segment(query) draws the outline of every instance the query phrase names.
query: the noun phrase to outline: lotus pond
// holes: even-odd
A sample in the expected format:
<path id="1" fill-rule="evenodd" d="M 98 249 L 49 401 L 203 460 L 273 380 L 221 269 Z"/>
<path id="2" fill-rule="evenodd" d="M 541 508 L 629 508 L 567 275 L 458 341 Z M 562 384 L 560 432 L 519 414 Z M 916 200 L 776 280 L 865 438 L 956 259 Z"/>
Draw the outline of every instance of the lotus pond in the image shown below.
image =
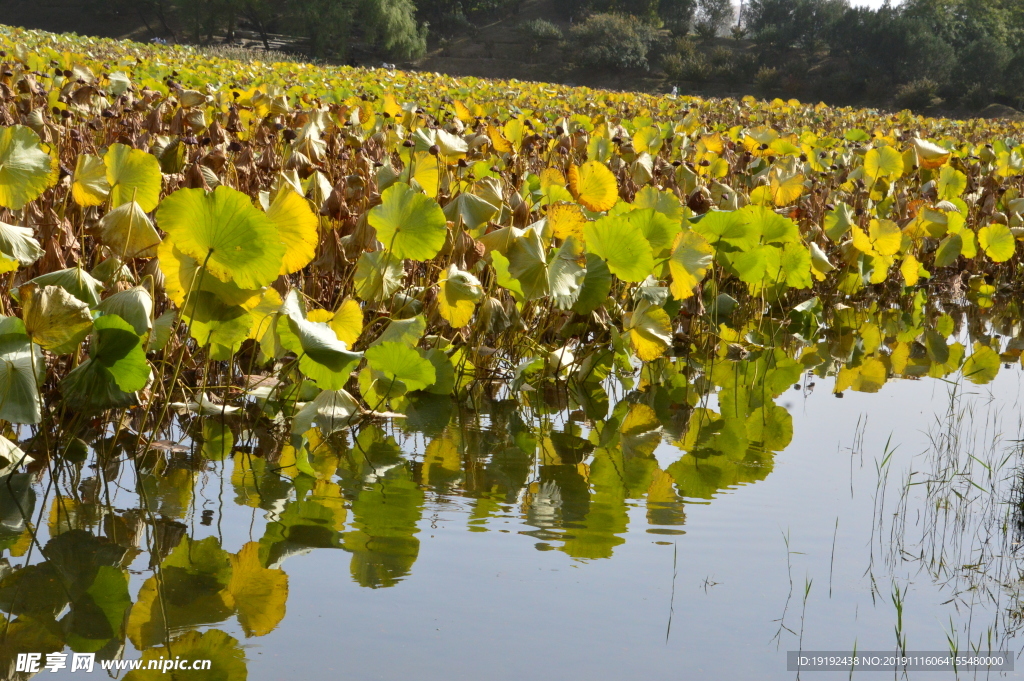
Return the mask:
<path id="1" fill-rule="evenodd" d="M 129 424 L 101 427 L 87 443 L 78 439 L 64 459 L 6 475 L 2 497 L 3 575 L 0 602 L 9 620 L 4 664 L 20 651 L 96 651 L 100 659 L 172 656 L 214 660 L 217 676 L 201 671 L 181 678 L 277 679 L 309 673 L 367 678 L 618 678 L 639 673 L 654 678 L 788 678 L 785 652 L 796 649 L 1019 649 L 1022 562 L 1019 556 L 1021 403 L 1019 368 L 990 368 L 991 379 L 925 376 L 936 364 L 919 348 L 915 372 L 882 384 L 826 375 L 782 352 L 710 361 L 703 375 L 713 394 L 692 405 L 669 389 L 616 380 L 580 396 L 554 387 L 514 400 L 492 394 L 469 403 L 427 393 L 409 401 L 401 418 L 382 418 L 266 454 L 276 435 L 247 412 L 183 410 L 141 456 Z M 819 343 L 788 351 L 804 358 L 862 341 L 876 317 L 862 315 L 861 332 L 821 330 Z M 760 406 L 736 411 L 735 394 Z M 1012 355 L 1013 339 L 988 336 Z M 992 330 L 1004 320 L 964 320 Z"/>
<path id="2" fill-rule="evenodd" d="M 170 672 L 180 679 L 371 678 L 787 678 L 788 650 L 1020 650 L 1022 522 L 1020 377 L 1024 280 L 1024 127 L 1013 122 L 947 120 L 783 101 L 709 100 L 292 63 L 231 62 L 193 51 L 0 28 L 0 674 L 19 679 L 18 654 L 91 653 L 101 663 L 158 659 L 210 660 L 212 669 Z M 157 670 L 121 670 L 119 679 L 164 678 Z"/>

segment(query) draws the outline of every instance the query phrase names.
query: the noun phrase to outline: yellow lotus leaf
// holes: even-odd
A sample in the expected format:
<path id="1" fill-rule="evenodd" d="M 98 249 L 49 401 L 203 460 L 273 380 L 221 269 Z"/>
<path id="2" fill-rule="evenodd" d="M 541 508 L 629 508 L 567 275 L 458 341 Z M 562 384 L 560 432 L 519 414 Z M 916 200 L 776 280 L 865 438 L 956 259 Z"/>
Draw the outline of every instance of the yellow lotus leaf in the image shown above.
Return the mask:
<path id="1" fill-rule="evenodd" d="M 277 228 L 281 240 L 286 248 L 281 265 L 280 274 L 285 275 L 299 271 L 313 260 L 319 240 L 319 219 L 310 208 L 309 202 L 305 198 L 289 188 L 284 188 L 278 192 L 266 215 Z"/>
<path id="2" fill-rule="evenodd" d="M 361 335 L 363 328 L 363 312 L 358 302 L 351 298 L 346 298 L 328 322 L 340 340 L 351 348 Z"/>
<path id="3" fill-rule="evenodd" d="M 571 165 L 568 172 L 569 188 L 573 195 L 580 204 L 592 211 L 601 212 L 611 209 L 618 201 L 618 188 L 614 174 L 602 163 L 595 161 L 589 161 L 580 166 Z"/>
<path id="4" fill-rule="evenodd" d="M 903 174 L 904 164 L 902 156 L 897 150 L 889 146 L 884 146 L 876 148 L 872 148 L 866 153 L 864 161 L 864 169 L 868 176 L 874 180 L 882 177 L 897 178 Z"/>
<path id="5" fill-rule="evenodd" d="M 571 236 L 575 238 L 580 242 L 584 242 L 583 228 L 587 220 L 580 207 L 574 204 L 561 203 L 549 206 L 546 214 L 548 225 L 555 237 L 564 240 Z"/>
<path id="6" fill-rule="evenodd" d="M 657 307 L 645 300 L 639 304 L 634 311 L 623 315 L 623 328 L 628 332 L 629 340 L 637 356 L 644 361 L 652 361 L 660 357 L 671 344 L 672 334 L 672 323 L 668 315 L 661 307 Z"/>
<path id="7" fill-rule="evenodd" d="M 138 203 L 144 212 L 151 212 L 156 208 L 160 200 L 162 177 L 159 161 L 152 154 L 118 143 L 111 145 L 103 159 L 106 169 L 106 178 L 110 188 L 110 199 L 114 207 L 132 201 Z"/>
<path id="8" fill-rule="evenodd" d="M 671 287 L 671 293 L 676 299 L 681 300 L 691 297 L 694 293 L 694 289 L 704 278 L 713 260 L 714 251 L 702 235 L 690 230 L 681 232 L 675 237 L 669 262 L 669 267 L 672 278 Z"/>
<path id="9" fill-rule="evenodd" d="M 425 151 L 415 153 L 409 167 L 409 185 L 420 188 L 427 196 L 436 197 L 439 189 L 440 179 L 440 167 L 436 157 Z"/>
<path id="10" fill-rule="evenodd" d="M 1006 225 L 994 223 L 983 227 L 978 232 L 978 241 L 988 257 L 995 262 L 1004 262 L 1013 257 L 1016 247 L 1016 243 L 1013 233 Z"/>
<path id="11" fill-rule="evenodd" d="M 101 158 L 87 154 L 80 154 L 77 159 L 73 178 L 72 195 L 76 203 L 82 206 L 95 206 L 103 204 L 109 195 L 110 187 L 106 175 L 106 166 Z"/>
<path id="12" fill-rule="evenodd" d="M 259 542 L 247 542 L 237 553 L 229 556 L 232 568 L 231 576 L 226 589 L 233 599 L 238 620 L 247 636 L 262 636 L 271 632 L 284 617 L 288 591 L 288 577 L 282 570 L 264 568 L 259 557 L 260 546 Z"/>
<path id="13" fill-rule="evenodd" d="M 470 273 L 459 270 L 457 266 L 453 265 L 440 275 L 438 283 L 440 290 L 437 297 L 439 314 L 453 327 L 458 328 L 469 323 L 474 314 L 476 303 L 483 295 L 483 289 L 478 279 Z"/>
<path id="14" fill-rule="evenodd" d="M 772 172 L 769 178 L 771 195 L 776 206 L 783 206 L 791 204 L 797 200 L 804 192 L 804 176 L 801 174 L 785 174 L 777 172 Z"/>
<path id="15" fill-rule="evenodd" d="M 913 146 L 916 152 L 919 166 L 925 169 L 935 169 L 940 167 L 946 163 L 950 158 L 951 152 L 930 142 L 917 138 L 913 139 Z"/>
<path id="16" fill-rule="evenodd" d="M 900 269 L 902 275 L 907 286 L 913 286 L 917 284 L 920 278 L 921 265 L 917 259 L 913 254 L 908 254 L 903 259 Z"/>

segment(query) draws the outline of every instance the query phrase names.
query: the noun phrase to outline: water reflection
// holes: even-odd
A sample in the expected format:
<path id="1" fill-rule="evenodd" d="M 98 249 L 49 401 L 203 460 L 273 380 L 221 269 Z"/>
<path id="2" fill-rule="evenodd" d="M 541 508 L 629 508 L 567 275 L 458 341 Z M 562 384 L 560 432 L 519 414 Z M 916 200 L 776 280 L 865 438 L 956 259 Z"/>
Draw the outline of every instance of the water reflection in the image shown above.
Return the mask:
<path id="1" fill-rule="evenodd" d="M 991 381 L 1005 361 L 1016 361 L 1023 346 L 1013 309 L 988 310 L 984 323 L 951 309 L 932 308 L 919 296 L 905 309 L 825 307 L 814 299 L 790 313 L 788 332 L 764 319 L 721 331 L 715 342 L 630 372 L 605 366 L 594 383 L 569 384 L 536 374 L 517 396 L 485 386 L 460 403 L 430 394 L 401 399 L 402 419 L 372 421 L 332 435 L 315 429 L 293 438 L 265 418 L 275 405 L 227 416 L 182 416 L 147 449 L 128 424 L 77 433 L 64 458 L 47 458 L 43 444 L 26 444 L 37 460 L 0 478 L 0 609 L 4 614 L 0 670 L 11 670 L 17 652 L 90 651 L 102 659 L 121 659 L 129 644 L 147 659 L 169 654 L 213 658 L 228 678 L 243 678 L 246 664 L 240 641 L 217 627 L 235 628 L 243 638 L 265 636 L 286 617 L 289 582 L 287 559 L 318 550 L 344 550 L 353 582 L 371 589 L 395 587 L 414 573 L 423 532 L 438 508 L 455 499 L 468 508 L 466 530 L 489 533 L 510 516 L 524 524 L 538 551 L 557 550 L 582 561 L 611 559 L 630 531 L 669 536 L 685 533 L 688 503 L 710 503 L 725 489 L 764 480 L 793 437 L 793 418 L 779 399 L 795 386 L 806 396 L 818 377 L 835 375 L 835 391 L 875 392 L 893 378 L 945 377 L 959 371 L 974 384 Z M 252 509 L 250 540 L 225 545 L 222 518 L 238 519 L 242 509 Z M 134 671 L 127 678 L 149 678 Z"/>

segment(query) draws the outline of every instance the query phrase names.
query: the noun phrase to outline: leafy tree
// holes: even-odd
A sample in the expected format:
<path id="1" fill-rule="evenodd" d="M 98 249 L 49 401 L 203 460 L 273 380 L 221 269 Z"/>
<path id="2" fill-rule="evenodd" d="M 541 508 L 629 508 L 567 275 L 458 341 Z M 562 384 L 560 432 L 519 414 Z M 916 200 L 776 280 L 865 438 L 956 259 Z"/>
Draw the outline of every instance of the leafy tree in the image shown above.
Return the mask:
<path id="1" fill-rule="evenodd" d="M 680 34 L 686 34 L 692 25 L 697 7 L 697 0 L 661 0 L 658 6 L 658 15 L 666 27 Z"/>
<path id="2" fill-rule="evenodd" d="M 579 66 L 595 68 L 648 68 L 647 57 L 654 39 L 654 32 L 650 25 L 633 16 L 614 14 L 594 14 L 581 23 L 574 25 L 568 36 L 569 48 Z"/>
<path id="3" fill-rule="evenodd" d="M 735 16 L 731 0 L 697 0 L 696 23 L 695 28 L 700 35 L 710 38 L 720 34 L 726 30 Z"/>

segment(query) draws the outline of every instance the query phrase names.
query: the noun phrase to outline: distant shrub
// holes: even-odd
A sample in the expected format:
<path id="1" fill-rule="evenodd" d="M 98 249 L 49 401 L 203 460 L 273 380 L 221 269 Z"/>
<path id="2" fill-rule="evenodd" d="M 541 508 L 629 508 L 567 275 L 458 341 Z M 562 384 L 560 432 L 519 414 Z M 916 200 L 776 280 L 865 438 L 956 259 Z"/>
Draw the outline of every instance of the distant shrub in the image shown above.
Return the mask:
<path id="1" fill-rule="evenodd" d="M 559 40 L 563 38 L 563 34 L 560 28 L 552 22 L 541 18 L 538 18 L 522 23 L 519 28 L 524 34 L 535 41 L 552 40 Z"/>
<path id="2" fill-rule="evenodd" d="M 684 60 L 678 53 L 671 53 L 666 55 L 662 59 L 662 68 L 667 77 L 673 80 L 680 80 L 685 64 Z"/>
<path id="3" fill-rule="evenodd" d="M 759 69 L 754 78 L 754 85 L 761 94 L 766 94 L 779 89 L 782 83 L 782 75 L 778 69 L 773 67 L 763 67 Z"/>
<path id="4" fill-rule="evenodd" d="M 942 101 L 938 94 L 940 85 L 935 81 L 927 78 L 923 78 L 898 86 L 894 100 L 895 105 L 901 109 L 907 109 L 918 111 L 940 105 Z"/>
<path id="5" fill-rule="evenodd" d="M 634 17 L 616 14 L 593 14 L 583 22 L 574 26 L 569 32 L 568 45 L 574 60 L 578 66 L 590 68 L 648 68 L 648 54 L 655 36 L 653 28 L 645 22 Z"/>

